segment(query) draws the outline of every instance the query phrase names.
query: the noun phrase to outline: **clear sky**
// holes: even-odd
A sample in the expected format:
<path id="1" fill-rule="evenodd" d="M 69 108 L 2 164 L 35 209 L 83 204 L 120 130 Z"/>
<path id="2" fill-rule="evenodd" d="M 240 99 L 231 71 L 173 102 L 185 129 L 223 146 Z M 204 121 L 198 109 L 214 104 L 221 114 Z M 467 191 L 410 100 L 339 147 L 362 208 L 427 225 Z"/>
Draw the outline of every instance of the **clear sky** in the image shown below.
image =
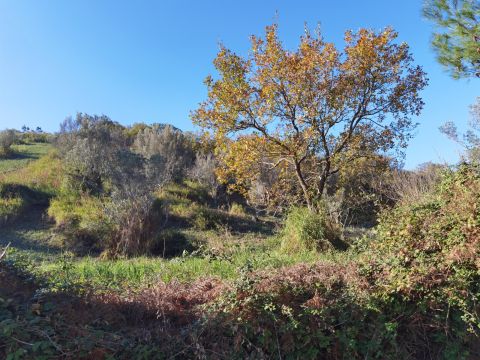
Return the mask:
<path id="1" fill-rule="evenodd" d="M 325 39 L 342 47 L 344 30 L 365 27 L 376 29 L 392 26 L 399 32 L 399 41 L 406 41 L 410 46 L 416 62 L 424 67 L 431 82 L 423 94 L 426 105 L 422 114 L 417 120 L 420 124 L 416 136 L 407 151 L 406 169 L 427 161 L 454 162 L 458 157 L 458 149 L 437 130 L 447 120 L 455 121 L 462 130 L 468 121 L 468 107 L 480 93 L 480 80 L 452 80 L 436 62 L 429 44 L 432 27 L 421 15 L 422 0 L 392 1 L 388 0 L 240 1 L 180 1 L 43 0 L 0 0 L 0 128 L 19 128 L 25 124 L 31 127 L 39 126 L 48 131 L 58 131 L 58 125 L 66 116 L 81 112 L 92 114 L 104 114 L 125 125 L 135 122 L 159 122 L 170 123 L 184 130 L 194 130 L 188 115 L 207 94 L 202 80 L 213 71 L 212 61 L 221 42 L 240 54 L 247 55 L 250 34 L 262 35 L 265 25 L 278 21 L 280 37 L 288 47 L 295 48 L 306 22 L 313 27 L 319 22 Z"/>

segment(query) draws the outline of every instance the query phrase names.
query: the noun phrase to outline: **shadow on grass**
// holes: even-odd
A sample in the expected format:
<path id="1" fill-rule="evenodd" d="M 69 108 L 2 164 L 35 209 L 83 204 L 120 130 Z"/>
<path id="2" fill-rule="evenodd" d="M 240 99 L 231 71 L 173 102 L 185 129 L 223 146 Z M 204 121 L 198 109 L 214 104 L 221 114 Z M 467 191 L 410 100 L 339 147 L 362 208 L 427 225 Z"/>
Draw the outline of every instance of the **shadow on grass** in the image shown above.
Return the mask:
<path id="1" fill-rule="evenodd" d="M 0 198 L 5 198 L 20 197 L 25 201 L 27 205 L 40 205 L 44 206 L 48 205 L 51 195 L 45 192 L 38 189 L 33 189 L 25 185 L 20 184 L 8 183 L 0 184 Z"/>
<path id="2" fill-rule="evenodd" d="M 255 233 L 268 236 L 273 235 L 274 231 L 275 223 L 268 221 L 264 221 L 257 219 L 253 216 L 243 216 L 227 215 L 224 220 L 225 225 L 234 233 L 240 234 Z"/>
<path id="3" fill-rule="evenodd" d="M 9 224 L 4 224 L 0 226 L 0 246 L 5 246 L 10 242 L 12 247 L 19 249 L 48 253 L 59 253 L 61 250 L 48 244 L 49 240 L 52 235 L 51 231 L 52 225 L 45 219 L 45 206 L 37 205 L 35 206 L 30 206 L 13 222 Z"/>
<path id="4" fill-rule="evenodd" d="M 242 234 L 255 233 L 268 236 L 274 234 L 275 224 L 273 221 L 267 221 L 258 219 L 250 215 L 241 216 L 233 215 L 227 213 L 216 209 L 204 209 L 204 211 L 200 214 L 196 214 L 191 218 L 170 214 L 165 229 L 172 229 L 181 230 L 194 228 L 199 226 L 195 224 L 197 217 L 201 217 L 202 226 L 200 226 L 199 231 L 218 229 L 224 227 L 228 228 L 233 234 Z"/>
<path id="5" fill-rule="evenodd" d="M 150 249 L 151 255 L 156 256 L 161 256 L 165 258 L 171 258 L 179 256 L 185 251 L 191 252 L 196 248 L 191 239 L 176 229 L 168 229 L 163 231 L 156 237 L 155 241 Z"/>
<path id="6" fill-rule="evenodd" d="M 16 151 L 11 151 L 11 152 L 4 156 L 3 159 L 14 160 L 26 160 L 30 159 L 35 160 L 39 158 L 39 155 L 35 153 L 20 152 Z"/>

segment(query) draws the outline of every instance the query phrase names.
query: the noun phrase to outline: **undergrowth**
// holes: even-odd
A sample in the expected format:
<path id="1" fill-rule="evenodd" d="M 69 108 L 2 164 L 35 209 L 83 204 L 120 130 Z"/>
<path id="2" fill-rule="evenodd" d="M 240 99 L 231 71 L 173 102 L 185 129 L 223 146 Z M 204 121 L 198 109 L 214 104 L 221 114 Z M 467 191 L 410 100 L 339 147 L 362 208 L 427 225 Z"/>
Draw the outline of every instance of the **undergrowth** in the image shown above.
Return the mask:
<path id="1" fill-rule="evenodd" d="M 339 234 L 324 214 L 293 208 L 281 233 L 269 232 L 250 219 L 247 212 L 212 207 L 210 196 L 194 183 L 172 184 L 157 194 L 157 200 L 170 210 L 150 251 L 166 257 L 145 256 L 130 258 L 104 259 L 65 252 L 43 257 L 18 249 L 9 250 L 0 273 L 13 275 L 34 288 L 27 300 L 14 302 L 15 293 L 0 285 L 0 339 L 5 345 L 1 350 L 12 358 L 70 357 L 99 358 L 148 358 L 178 356 L 183 358 L 402 359 L 478 359 L 478 340 L 480 324 L 480 263 L 478 259 L 480 232 L 480 171 L 476 165 L 464 165 L 445 173 L 439 186 L 425 198 L 415 202 L 404 203 L 382 214 L 372 235 L 356 241 L 347 251 L 334 250 Z M 102 212 L 93 199 L 53 199 L 50 209 L 60 225 L 75 221 L 79 229 L 90 218 L 94 224 Z M 29 194 L 8 186 L 9 194 L 27 199 Z M 72 326 L 72 321 L 86 313 L 78 326 Z M 166 253 L 167 245 L 174 250 L 169 259 Z M 80 311 L 80 315 L 72 313 L 73 304 Z"/>

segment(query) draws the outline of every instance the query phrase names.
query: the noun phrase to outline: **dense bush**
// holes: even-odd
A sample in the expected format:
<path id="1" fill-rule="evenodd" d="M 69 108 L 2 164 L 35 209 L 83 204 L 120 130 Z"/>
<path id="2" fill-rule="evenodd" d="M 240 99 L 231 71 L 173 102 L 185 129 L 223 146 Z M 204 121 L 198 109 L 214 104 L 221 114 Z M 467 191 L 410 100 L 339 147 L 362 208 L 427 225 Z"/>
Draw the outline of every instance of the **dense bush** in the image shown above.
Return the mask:
<path id="1" fill-rule="evenodd" d="M 159 213 L 153 194 L 156 187 L 163 182 L 166 177 L 162 164 L 153 166 L 153 160 L 131 151 L 125 129 L 105 116 L 93 116 L 78 114 L 75 120 L 69 118 L 64 121 L 56 144 L 63 155 L 64 177 L 62 188 L 59 195 L 52 203 L 49 210 L 49 215 L 54 218 L 59 228 L 67 235 L 74 248 L 82 248 L 90 250 L 103 250 L 106 256 L 133 255 L 147 252 L 151 241 L 160 227 L 161 221 L 157 218 Z"/>
<path id="2" fill-rule="evenodd" d="M 139 192 L 128 194 L 123 194 L 116 192 L 111 196 L 98 197 L 86 194 L 69 193 L 63 190 L 58 197 L 52 200 L 48 212 L 49 216 L 54 219 L 58 229 L 65 235 L 65 244 L 70 248 L 82 253 L 94 251 L 102 251 L 105 257 L 130 256 L 148 253 L 150 248 L 163 224 L 163 211 L 159 202 L 154 199 L 151 195 Z"/>
<path id="3" fill-rule="evenodd" d="M 281 235 L 282 241 L 281 246 L 283 251 L 291 253 L 306 251 L 323 251 L 336 248 L 344 248 L 345 244 L 340 239 L 340 230 L 328 217 L 324 211 L 320 212 L 313 212 L 306 208 L 293 207 L 287 215 Z"/>
<path id="4" fill-rule="evenodd" d="M 399 206 L 392 211 L 384 214 L 377 229 L 377 237 L 370 241 L 366 240 L 360 244 L 366 249 L 362 257 L 363 271 L 376 285 L 374 295 L 390 304 L 389 310 L 404 307 L 405 315 L 416 316 L 415 328 L 410 330 L 420 332 L 419 327 L 429 328 L 440 339 L 446 349 L 453 353 L 452 358 L 459 358 L 463 343 L 479 335 L 480 321 L 480 310 L 478 306 L 480 299 L 480 264 L 478 260 L 480 247 L 480 172 L 478 166 L 470 165 L 462 165 L 458 170 L 447 173 L 434 193 L 422 201 Z"/>
<path id="5" fill-rule="evenodd" d="M 75 119 L 67 118 L 62 125 L 57 144 L 63 155 L 65 174 L 62 192 L 59 197 L 53 202 L 49 212 L 60 228 L 82 247 L 88 246 L 103 250 L 105 255 L 109 257 L 120 255 L 135 255 L 149 253 L 162 226 L 168 202 L 156 202 L 154 193 L 172 181 L 181 184 L 194 161 L 193 138 L 170 126 L 137 124 L 132 129 L 127 129 L 105 116 L 91 116 L 79 113 Z M 209 198 L 208 192 L 200 184 L 191 182 L 189 186 L 177 186 L 185 196 L 201 197 L 204 202 Z M 94 216 L 82 211 L 95 203 L 95 211 L 90 211 Z M 161 252 L 169 252 L 168 248 Z"/>
<path id="6" fill-rule="evenodd" d="M 15 131 L 13 130 L 2 130 L 4 131 L 0 131 L 0 156 L 5 156 L 9 154 L 11 150 L 11 146 L 14 144 L 16 137 Z"/>
<path id="7" fill-rule="evenodd" d="M 146 158 L 151 160 L 149 164 L 152 169 L 149 171 L 158 171 L 157 167 L 159 167 L 165 181 L 181 181 L 185 176 L 187 171 L 193 164 L 195 157 L 193 146 L 193 139 L 183 133 L 179 130 L 169 125 L 164 126 L 154 125 L 138 132 L 133 143 L 133 149 Z"/>
<path id="8" fill-rule="evenodd" d="M 478 260 L 480 247 L 480 169 L 473 165 L 463 165 L 459 169 L 445 174 L 437 188 L 416 202 L 403 203 L 382 215 L 375 237 L 362 240 L 355 249 L 360 252 L 357 259 L 347 264 L 322 262 L 310 266 L 300 265 L 278 271 L 250 272 L 248 266 L 233 287 L 216 301 L 213 314 L 208 323 L 209 336 L 217 330 L 215 344 L 205 339 L 203 345 L 223 354 L 231 354 L 231 348 L 238 357 L 269 358 L 354 359 L 478 359 L 478 340 L 480 324 L 480 264 Z M 302 238 L 307 245 L 324 234 L 315 224 L 321 223 L 321 215 L 310 213 L 303 209 L 294 209 L 285 223 L 293 229 L 303 229 Z"/>
<path id="9" fill-rule="evenodd" d="M 209 189 L 210 194 L 214 197 L 216 197 L 219 186 L 215 172 L 217 165 L 217 161 L 211 152 L 207 154 L 197 153 L 195 159 L 194 165 L 190 169 L 188 173 L 189 178 L 201 184 Z"/>
<path id="10" fill-rule="evenodd" d="M 217 330 L 215 352 L 222 352 L 227 358 L 235 353 L 236 358 L 253 358 L 268 359 L 273 358 L 310 359 L 394 359 L 403 358 L 402 350 L 397 348 L 395 324 L 391 324 L 380 312 L 369 296 L 369 284 L 361 278 L 355 266 L 344 266 L 332 263 L 323 262 L 312 265 L 303 264 L 275 271 L 249 273 L 247 268 L 242 270 L 242 274 L 231 290 L 218 299 L 215 304 L 213 318 L 209 323 L 209 331 Z M 207 349 L 214 344 L 204 339 Z"/>

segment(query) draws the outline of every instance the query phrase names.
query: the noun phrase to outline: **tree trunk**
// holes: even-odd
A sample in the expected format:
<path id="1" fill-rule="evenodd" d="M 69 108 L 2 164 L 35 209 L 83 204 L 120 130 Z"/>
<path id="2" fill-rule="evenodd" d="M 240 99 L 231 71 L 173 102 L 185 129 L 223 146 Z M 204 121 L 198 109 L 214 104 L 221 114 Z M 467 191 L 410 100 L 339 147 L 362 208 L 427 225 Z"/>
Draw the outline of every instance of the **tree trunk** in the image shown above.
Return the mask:
<path id="1" fill-rule="evenodd" d="M 305 200 L 309 209 L 309 210 L 313 210 L 312 200 L 308 190 L 308 186 L 305 181 L 302 174 L 301 169 L 300 162 L 299 164 L 296 160 L 295 163 L 295 171 L 301 187 L 303 191 Z"/>
<path id="2" fill-rule="evenodd" d="M 326 186 L 326 182 L 330 173 L 331 165 L 330 160 L 327 160 L 322 174 L 320 180 L 318 187 L 318 191 L 320 198 L 322 197 Z"/>

